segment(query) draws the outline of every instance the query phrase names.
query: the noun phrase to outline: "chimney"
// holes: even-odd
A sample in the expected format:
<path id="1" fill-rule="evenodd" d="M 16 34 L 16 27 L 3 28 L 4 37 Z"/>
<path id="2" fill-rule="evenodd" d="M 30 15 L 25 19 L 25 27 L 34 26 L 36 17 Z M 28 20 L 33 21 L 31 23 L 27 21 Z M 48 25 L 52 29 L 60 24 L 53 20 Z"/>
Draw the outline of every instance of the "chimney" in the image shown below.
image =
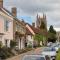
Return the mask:
<path id="1" fill-rule="evenodd" d="M 35 23 L 32 23 L 32 26 L 35 27 Z"/>
<path id="2" fill-rule="evenodd" d="M 15 17 L 17 17 L 17 9 L 18 8 L 14 7 L 12 9 L 12 15 Z"/>
<path id="3" fill-rule="evenodd" d="M 0 0 L 0 8 L 3 8 L 3 0 Z"/>

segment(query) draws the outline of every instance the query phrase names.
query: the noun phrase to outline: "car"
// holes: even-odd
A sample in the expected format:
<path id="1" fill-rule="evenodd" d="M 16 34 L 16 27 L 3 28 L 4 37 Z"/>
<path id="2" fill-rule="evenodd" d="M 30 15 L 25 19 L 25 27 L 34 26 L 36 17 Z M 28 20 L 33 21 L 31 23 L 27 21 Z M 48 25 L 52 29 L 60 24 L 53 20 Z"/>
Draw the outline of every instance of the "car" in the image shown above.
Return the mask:
<path id="1" fill-rule="evenodd" d="M 22 60 L 50 60 L 49 56 L 41 55 L 25 55 Z"/>
<path id="2" fill-rule="evenodd" d="M 46 44 L 48 45 L 46 46 L 50 47 L 52 44 L 52 42 L 50 42 Z"/>
<path id="3" fill-rule="evenodd" d="M 55 48 L 57 53 L 60 47 L 59 43 L 58 45 L 52 45 L 51 47 Z"/>
<path id="4" fill-rule="evenodd" d="M 41 54 L 46 55 L 48 55 L 51 59 L 52 60 L 56 58 L 56 53 L 57 55 L 55 48 L 48 47 L 44 49 Z"/>
<path id="5" fill-rule="evenodd" d="M 55 51 L 58 52 L 59 48 L 59 46 L 57 45 L 53 47 L 57 50 Z"/>

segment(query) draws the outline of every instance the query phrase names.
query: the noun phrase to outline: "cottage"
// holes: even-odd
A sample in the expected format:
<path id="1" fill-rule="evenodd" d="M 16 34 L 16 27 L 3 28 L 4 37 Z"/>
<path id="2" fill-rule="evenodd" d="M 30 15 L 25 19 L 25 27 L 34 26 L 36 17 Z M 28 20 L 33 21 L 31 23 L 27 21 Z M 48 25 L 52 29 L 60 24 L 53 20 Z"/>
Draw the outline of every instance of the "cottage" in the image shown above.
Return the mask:
<path id="1" fill-rule="evenodd" d="M 10 47 L 10 42 L 11 40 L 15 40 L 17 43 L 18 48 L 21 49 L 25 47 L 25 37 L 26 29 L 24 24 L 18 19 L 17 19 L 16 15 L 17 17 L 17 10 L 14 6 L 12 9 L 12 13 L 8 11 L 8 10 L 3 7 L 3 0 L 0 0 L 0 42 L 4 45 L 2 46 Z"/>
<path id="2" fill-rule="evenodd" d="M 40 30 L 36 28 L 35 27 L 35 23 L 31 23 L 33 24 L 31 25 L 27 23 L 26 26 L 26 34 L 27 46 L 30 45 L 32 45 L 32 47 L 35 45 L 37 45 L 37 41 L 34 40 L 34 38 L 35 34 L 39 34 Z"/>

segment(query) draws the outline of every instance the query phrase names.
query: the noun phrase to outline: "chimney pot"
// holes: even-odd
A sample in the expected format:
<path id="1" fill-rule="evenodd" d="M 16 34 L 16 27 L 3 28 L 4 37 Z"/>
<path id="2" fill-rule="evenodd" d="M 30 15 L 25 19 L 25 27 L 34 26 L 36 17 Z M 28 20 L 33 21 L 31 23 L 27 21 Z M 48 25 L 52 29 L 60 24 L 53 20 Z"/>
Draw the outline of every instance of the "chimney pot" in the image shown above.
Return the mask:
<path id="1" fill-rule="evenodd" d="M 12 14 L 15 18 L 17 15 L 17 9 L 18 8 L 14 7 L 12 9 Z"/>
<path id="2" fill-rule="evenodd" d="M 32 23 L 32 26 L 35 27 L 35 23 Z"/>
<path id="3" fill-rule="evenodd" d="M 0 8 L 3 8 L 3 0 L 0 0 Z"/>

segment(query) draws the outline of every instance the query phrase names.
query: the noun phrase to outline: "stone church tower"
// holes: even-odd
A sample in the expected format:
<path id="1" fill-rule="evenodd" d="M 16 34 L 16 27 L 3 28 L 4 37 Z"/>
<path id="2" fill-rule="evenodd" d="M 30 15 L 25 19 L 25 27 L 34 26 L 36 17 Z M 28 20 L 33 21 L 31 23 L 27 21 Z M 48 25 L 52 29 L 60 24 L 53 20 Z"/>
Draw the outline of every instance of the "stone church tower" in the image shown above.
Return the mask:
<path id="1" fill-rule="evenodd" d="M 0 0 L 0 8 L 3 8 L 3 0 Z"/>
<path id="2" fill-rule="evenodd" d="M 45 26 L 46 30 L 47 29 L 47 25 L 46 16 L 47 15 L 43 14 L 43 17 L 41 17 L 37 14 L 36 26 L 38 28 L 40 28 L 42 22 L 44 22 Z"/>

